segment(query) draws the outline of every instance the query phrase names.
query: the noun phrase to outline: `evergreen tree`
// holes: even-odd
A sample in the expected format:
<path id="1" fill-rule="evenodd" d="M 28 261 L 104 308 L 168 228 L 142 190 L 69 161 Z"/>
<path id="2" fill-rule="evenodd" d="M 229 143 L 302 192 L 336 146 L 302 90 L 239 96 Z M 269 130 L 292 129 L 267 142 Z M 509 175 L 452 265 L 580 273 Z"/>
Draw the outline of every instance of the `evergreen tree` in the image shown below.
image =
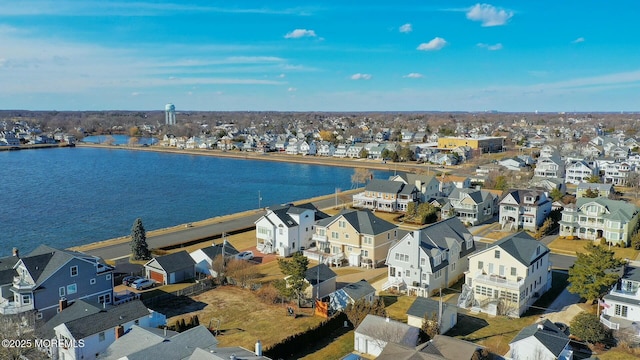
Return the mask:
<path id="1" fill-rule="evenodd" d="M 583 311 L 574 317 L 570 324 L 571 334 L 583 340 L 593 344 L 594 343 L 600 342 L 606 338 L 608 334 L 608 331 L 600 321 L 597 315 Z"/>
<path id="2" fill-rule="evenodd" d="M 387 314 L 383 300 L 379 298 L 370 303 L 365 299 L 362 298 L 348 304 L 344 311 L 349 321 L 355 329 L 363 321 L 365 317 L 369 314 L 386 317 Z"/>
<path id="3" fill-rule="evenodd" d="M 305 274 L 308 268 L 309 260 L 299 252 L 295 252 L 291 259 L 278 259 L 278 264 L 283 275 L 285 275 L 285 280 L 278 280 L 273 284 L 283 297 L 292 298 L 297 298 L 299 307 L 304 290 L 310 285 L 305 279 Z"/>
<path id="4" fill-rule="evenodd" d="M 151 256 L 146 239 L 146 232 L 140 218 L 137 218 L 134 223 L 131 230 L 131 246 L 132 258 L 135 260 L 147 260 L 151 258 Z"/>
<path id="5" fill-rule="evenodd" d="M 603 246 L 590 243 L 585 246 L 587 253 L 577 253 L 577 258 L 573 267 L 569 269 L 569 276 L 568 280 L 570 284 L 568 290 L 572 293 L 580 295 L 583 298 L 594 301 L 606 292 L 611 286 L 617 282 L 618 276 L 613 270 L 623 265 L 622 260 L 615 257 L 615 253 Z"/>
<path id="6" fill-rule="evenodd" d="M 438 314 L 434 311 L 429 318 L 429 313 L 425 313 L 422 323 L 421 332 L 421 341 L 424 342 L 431 340 L 436 335 L 440 334 L 440 330 Z"/>
<path id="7" fill-rule="evenodd" d="M 565 194 L 557 188 L 554 188 L 550 193 L 550 197 L 551 197 L 553 201 L 558 201 L 562 199 L 562 198 Z"/>

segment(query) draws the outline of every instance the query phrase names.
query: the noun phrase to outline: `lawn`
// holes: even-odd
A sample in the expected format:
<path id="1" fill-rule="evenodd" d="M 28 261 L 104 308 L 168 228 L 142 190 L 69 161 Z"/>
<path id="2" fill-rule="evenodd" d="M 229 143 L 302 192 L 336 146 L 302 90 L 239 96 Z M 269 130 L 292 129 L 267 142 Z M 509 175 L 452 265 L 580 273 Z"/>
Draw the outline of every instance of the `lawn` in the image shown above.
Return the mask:
<path id="1" fill-rule="evenodd" d="M 577 252 L 583 253 L 586 252 L 585 247 L 588 243 L 593 242 L 590 240 L 573 240 L 565 239 L 558 237 L 549 244 L 549 248 L 553 251 L 560 253 L 569 254 L 573 255 Z M 610 247 L 615 253 L 616 257 L 623 259 L 628 259 L 635 260 L 638 256 L 640 252 L 632 248 L 628 248 Z"/>
<path id="2" fill-rule="evenodd" d="M 299 358 L 305 360 L 337 360 L 354 351 L 354 330 L 351 330 L 346 333 L 339 336 L 333 340 L 330 344 L 319 350 L 313 353 L 306 356 Z"/>

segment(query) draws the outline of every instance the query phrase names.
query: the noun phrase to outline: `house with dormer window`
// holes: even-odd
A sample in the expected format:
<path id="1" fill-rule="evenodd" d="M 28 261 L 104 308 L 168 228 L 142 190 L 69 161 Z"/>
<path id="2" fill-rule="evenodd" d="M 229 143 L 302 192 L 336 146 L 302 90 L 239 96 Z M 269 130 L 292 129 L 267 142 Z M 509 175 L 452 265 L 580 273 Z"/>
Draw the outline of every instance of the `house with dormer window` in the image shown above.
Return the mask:
<path id="1" fill-rule="evenodd" d="M 458 306 L 495 315 L 505 315 L 513 317 L 519 317 L 543 294 L 551 288 L 551 264 L 549 260 L 550 250 L 543 244 L 524 232 L 520 232 L 497 241 L 486 249 L 469 256 L 468 269 L 465 274 L 465 283 L 459 299 Z"/>
<path id="2" fill-rule="evenodd" d="M 636 341 L 640 341 L 640 327 L 636 324 L 640 323 L 640 268 L 635 266 L 625 265 L 623 273 L 620 279 L 603 299 L 602 312 L 600 319 L 601 323 L 610 329 L 620 331 L 627 332 L 634 337 Z"/>
<path id="3" fill-rule="evenodd" d="M 468 261 L 467 256 L 475 250 L 473 238 L 471 234 L 458 218 L 451 218 L 436 223 L 419 230 L 415 230 L 407 234 L 396 244 L 390 248 L 386 259 L 388 271 L 388 279 L 381 289 L 385 290 L 392 288 L 414 295 L 428 297 L 441 288 L 446 288 L 462 277 L 468 268 Z"/>
<path id="4" fill-rule="evenodd" d="M 539 157 L 534 171 L 534 176 L 539 177 L 562 178 L 565 176 L 565 167 L 564 163 L 558 155 L 554 155 L 547 157 Z"/>
<path id="5" fill-rule="evenodd" d="M 503 228 L 534 230 L 541 226 L 550 213 L 552 206 L 552 202 L 547 193 L 541 190 L 528 190 L 512 189 L 505 194 L 499 202 L 499 222 Z"/>
<path id="6" fill-rule="evenodd" d="M 390 177 L 389 180 L 394 181 L 398 181 L 408 185 L 412 184 L 417 188 L 420 193 L 419 198 L 420 202 L 427 202 L 434 198 L 441 196 L 440 193 L 440 183 L 435 176 L 406 173 L 399 173 Z"/>
<path id="7" fill-rule="evenodd" d="M 314 229 L 315 221 L 328 216 L 309 203 L 295 206 L 291 205 L 269 207 L 266 214 L 256 221 L 257 250 L 265 254 L 272 253 L 276 253 L 280 256 L 285 257 L 309 247 Z"/>
<path id="8" fill-rule="evenodd" d="M 82 253 L 56 249 L 45 245 L 41 245 L 24 257 L 20 257 L 13 267 L 16 273 L 7 292 L 3 291 L 0 301 L 0 314 L 16 314 L 35 310 L 36 318 L 47 320 L 55 315 L 59 310 L 59 302 L 63 300 L 70 303 L 78 299 L 97 304 L 102 303 L 111 304 L 113 300 L 113 268 L 105 263 L 100 258 Z"/>
<path id="9" fill-rule="evenodd" d="M 441 217 L 445 219 L 456 216 L 464 223 L 475 225 L 483 223 L 491 219 L 498 211 L 498 197 L 489 191 L 477 189 L 460 189 L 456 188 L 448 197 L 446 202 L 441 208 Z"/>
<path id="10" fill-rule="evenodd" d="M 376 179 L 374 179 L 368 182 L 363 192 L 353 195 L 353 206 L 368 209 L 389 212 L 397 212 L 395 211 L 405 212 L 409 203 L 417 203 L 419 196 L 419 190 L 412 184 L 405 184 L 404 182 Z"/>
<path id="11" fill-rule="evenodd" d="M 562 212 L 562 218 L 559 222 L 560 228 L 559 235 L 567 237 L 576 237 L 582 239 L 594 240 L 604 238 L 608 243 L 630 245 L 630 240 L 633 233 L 636 229 L 638 225 L 639 208 L 633 204 L 623 201 L 604 198 L 578 198 L 576 203 L 565 206 Z"/>
<path id="12" fill-rule="evenodd" d="M 585 160 L 581 160 L 570 163 L 567 167 L 566 165 L 565 183 L 578 184 L 588 181 L 588 179 L 594 175 L 598 175 L 599 172 L 597 167 L 589 165 Z"/>

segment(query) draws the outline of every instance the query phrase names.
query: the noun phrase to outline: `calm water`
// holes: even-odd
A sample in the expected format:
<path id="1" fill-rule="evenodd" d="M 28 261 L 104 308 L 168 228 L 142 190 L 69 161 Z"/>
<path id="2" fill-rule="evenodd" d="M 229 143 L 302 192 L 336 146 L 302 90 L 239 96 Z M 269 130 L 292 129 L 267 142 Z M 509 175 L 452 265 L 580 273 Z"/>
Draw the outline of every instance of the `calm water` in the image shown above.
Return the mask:
<path id="1" fill-rule="evenodd" d="M 12 247 L 17 246 L 24 255 L 41 243 L 62 248 L 128 235 L 135 218 L 140 217 L 148 231 L 227 214 L 258 208 L 258 193 L 262 196 L 261 206 L 283 203 L 333 193 L 336 188 L 350 189 L 353 169 L 323 166 L 160 153 L 137 151 L 82 148 L 59 148 L 0 152 L 0 164 L 3 170 L 0 185 L 3 203 L 0 207 L 1 245 L 0 256 L 10 255 Z M 388 173 L 375 173 L 376 178 L 388 177 Z"/>

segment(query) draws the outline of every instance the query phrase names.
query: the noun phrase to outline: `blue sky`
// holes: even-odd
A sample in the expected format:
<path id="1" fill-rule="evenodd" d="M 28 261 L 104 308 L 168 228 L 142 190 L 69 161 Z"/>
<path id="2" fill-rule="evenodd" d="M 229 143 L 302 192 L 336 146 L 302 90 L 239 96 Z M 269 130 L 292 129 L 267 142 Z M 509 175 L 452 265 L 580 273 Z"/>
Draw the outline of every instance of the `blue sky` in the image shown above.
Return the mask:
<path id="1" fill-rule="evenodd" d="M 41 110 L 163 110 L 165 103 L 175 103 L 177 110 L 237 111 L 242 110 L 312 111 L 640 111 L 640 37 L 637 30 L 639 1 L 508 1 L 485 3 L 458 1 L 236 1 L 104 1 L 84 0 L 28 1 L 0 0 L 0 109 Z"/>

